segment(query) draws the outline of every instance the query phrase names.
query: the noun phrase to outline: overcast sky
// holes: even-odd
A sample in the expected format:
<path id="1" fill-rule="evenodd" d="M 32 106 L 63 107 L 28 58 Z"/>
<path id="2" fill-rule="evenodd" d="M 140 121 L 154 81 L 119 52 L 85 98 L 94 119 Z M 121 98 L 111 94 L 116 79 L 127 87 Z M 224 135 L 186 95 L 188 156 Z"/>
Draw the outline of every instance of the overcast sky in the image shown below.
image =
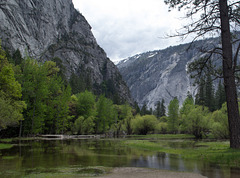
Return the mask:
<path id="1" fill-rule="evenodd" d="M 92 31 L 98 43 L 106 52 L 108 56 L 113 62 L 143 52 L 159 49 L 163 49 L 169 46 L 173 46 L 178 44 L 188 42 L 186 41 L 182 41 L 178 38 L 164 38 L 168 33 L 173 33 L 183 25 L 184 21 L 179 19 L 184 16 L 176 10 L 168 12 L 168 6 L 164 5 L 164 0 L 73 0 L 74 5 L 85 17 L 92 27 Z"/>

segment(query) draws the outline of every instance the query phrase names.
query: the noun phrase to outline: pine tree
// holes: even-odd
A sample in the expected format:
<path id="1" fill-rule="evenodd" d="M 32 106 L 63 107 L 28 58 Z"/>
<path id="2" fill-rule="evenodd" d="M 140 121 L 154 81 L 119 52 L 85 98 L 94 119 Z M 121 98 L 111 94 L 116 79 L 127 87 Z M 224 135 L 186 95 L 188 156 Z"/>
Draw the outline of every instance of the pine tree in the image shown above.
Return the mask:
<path id="1" fill-rule="evenodd" d="M 166 116 L 166 112 L 165 101 L 163 98 L 161 102 L 160 113 L 160 117 Z"/>
<path id="2" fill-rule="evenodd" d="M 161 103 L 159 100 L 156 105 L 155 114 L 155 116 L 159 119 L 161 116 Z"/>
<path id="3" fill-rule="evenodd" d="M 208 107 L 209 109 L 209 111 L 213 112 L 215 110 L 214 95 L 214 90 L 211 76 L 208 72 L 206 79 L 205 90 L 204 106 Z"/>
<path id="4" fill-rule="evenodd" d="M 205 90 L 206 92 L 205 87 L 205 79 L 201 78 L 200 81 L 198 88 L 198 93 L 196 95 L 195 103 L 196 105 L 200 105 L 204 106 L 205 104 L 205 97 L 206 99 L 205 94 Z"/>
<path id="5" fill-rule="evenodd" d="M 222 84 L 221 79 L 218 84 L 218 86 L 215 96 L 216 105 L 216 109 L 218 109 L 218 110 L 222 108 L 222 104 L 226 102 L 226 97 L 224 87 Z"/>

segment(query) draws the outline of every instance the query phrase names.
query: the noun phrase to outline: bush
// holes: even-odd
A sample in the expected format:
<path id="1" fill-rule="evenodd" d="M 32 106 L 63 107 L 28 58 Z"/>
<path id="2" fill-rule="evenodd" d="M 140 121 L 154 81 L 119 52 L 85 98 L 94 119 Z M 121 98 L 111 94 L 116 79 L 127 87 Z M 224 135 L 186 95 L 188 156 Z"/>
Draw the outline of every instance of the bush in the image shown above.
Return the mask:
<path id="1" fill-rule="evenodd" d="M 83 116 L 80 116 L 74 123 L 74 132 L 78 134 L 90 134 L 94 133 L 94 125 L 95 127 L 94 121 L 94 117 L 91 116 L 86 119 L 85 120 Z"/>
<path id="2" fill-rule="evenodd" d="M 158 122 L 156 117 L 152 115 L 147 115 L 143 116 L 137 115 L 133 120 L 132 118 L 132 123 L 133 131 L 135 134 L 146 135 L 148 132 L 153 131 L 154 131 Z"/>
<path id="3" fill-rule="evenodd" d="M 189 133 L 193 134 L 197 139 L 202 138 L 209 130 L 210 121 L 209 117 L 209 113 L 207 108 L 202 106 L 198 106 L 196 105 L 194 109 L 186 116 L 186 127 Z"/>
<path id="4" fill-rule="evenodd" d="M 156 125 L 155 129 L 155 133 L 164 134 L 166 134 L 167 133 L 167 129 L 168 127 L 166 122 L 160 122 Z"/>
<path id="5" fill-rule="evenodd" d="M 211 119 L 212 119 L 212 124 L 211 129 L 212 133 L 215 138 L 224 139 L 230 138 L 229 137 L 229 128 L 228 124 L 227 109 L 226 104 L 223 104 L 222 109 L 217 111 L 213 112 Z"/>

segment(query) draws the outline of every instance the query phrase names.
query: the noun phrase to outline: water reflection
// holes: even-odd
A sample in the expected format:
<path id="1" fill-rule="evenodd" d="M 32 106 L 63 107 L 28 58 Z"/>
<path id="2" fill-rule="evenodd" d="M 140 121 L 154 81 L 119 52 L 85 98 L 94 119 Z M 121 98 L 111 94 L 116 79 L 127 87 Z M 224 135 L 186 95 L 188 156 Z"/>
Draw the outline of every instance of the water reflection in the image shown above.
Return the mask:
<path id="1" fill-rule="evenodd" d="M 169 170 L 178 171 L 196 172 L 211 178 L 235 178 L 240 176 L 240 170 L 228 167 L 222 167 L 204 162 L 200 160 L 183 160 L 180 155 L 169 154 L 160 152 L 159 153 L 125 147 L 119 144 L 119 140 L 66 140 L 46 141 L 40 140 L 38 141 L 22 141 L 16 144 L 12 149 L 4 150 L 0 150 L 0 177 L 21 177 L 36 169 L 40 172 L 39 168 L 48 170 L 52 168 L 60 168 L 72 166 L 77 166 L 81 167 L 94 166 L 117 167 L 131 166 L 136 167 L 144 167 Z"/>
<path id="2" fill-rule="evenodd" d="M 147 157 L 141 156 L 138 158 L 136 158 L 131 161 L 131 165 L 135 167 L 144 167 L 160 169 L 178 171 L 193 172 L 201 174 L 210 178 L 239 178 L 240 176 L 240 170 L 235 168 L 235 169 L 227 167 L 222 167 L 204 162 L 195 160 L 183 160 L 180 155 L 176 155 L 165 153 L 157 153 L 156 155 L 146 156 Z"/>

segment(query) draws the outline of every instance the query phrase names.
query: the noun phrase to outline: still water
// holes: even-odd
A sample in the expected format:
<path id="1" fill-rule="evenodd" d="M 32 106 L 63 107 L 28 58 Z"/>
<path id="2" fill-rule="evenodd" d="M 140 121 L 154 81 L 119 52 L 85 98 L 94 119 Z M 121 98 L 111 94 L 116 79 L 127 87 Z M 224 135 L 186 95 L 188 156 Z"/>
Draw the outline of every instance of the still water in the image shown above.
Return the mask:
<path id="1" fill-rule="evenodd" d="M 93 166 L 116 167 L 143 167 L 177 171 L 183 171 L 199 173 L 210 178 L 234 178 L 240 177 L 240 170 L 228 167 L 222 167 L 210 164 L 203 161 L 189 160 L 183 160 L 180 155 L 176 155 L 158 152 L 147 151 L 126 147 L 118 143 L 122 140 L 114 139 L 116 140 L 38 140 L 22 141 L 16 142 L 13 148 L 4 150 L 0 150 L 0 177 L 21 177 L 29 175 L 34 171 L 39 173 L 49 171 L 52 169 L 57 168 L 62 169 L 68 167 L 86 167 Z"/>

